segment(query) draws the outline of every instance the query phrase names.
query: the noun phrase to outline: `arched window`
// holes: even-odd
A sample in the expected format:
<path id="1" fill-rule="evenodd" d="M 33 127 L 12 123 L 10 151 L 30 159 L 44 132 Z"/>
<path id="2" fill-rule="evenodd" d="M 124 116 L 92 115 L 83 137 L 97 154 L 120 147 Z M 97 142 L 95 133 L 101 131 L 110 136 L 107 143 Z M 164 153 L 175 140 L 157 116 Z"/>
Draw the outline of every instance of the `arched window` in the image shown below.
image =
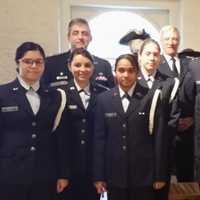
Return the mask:
<path id="1" fill-rule="evenodd" d="M 159 34 L 155 27 L 148 21 L 142 17 L 136 14 L 130 13 L 132 12 L 114 11 L 109 11 L 111 12 L 106 12 L 96 17 L 89 21 L 93 38 L 92 41 L 89 46 L 89 51 L 95 55 L 104 58 L 108 60 L 113 64 L 115 58 L 122 54 L 126 53 L 130 53 L 129 47 L 119 44 L 119 42 L 120 38 L 124 36 L 127 32 L 135 28 L 140 30 L 140 29 L 144 28 L 146 32 L 150 34 L 152 38 L 158 41 L 159 35 Z"/>

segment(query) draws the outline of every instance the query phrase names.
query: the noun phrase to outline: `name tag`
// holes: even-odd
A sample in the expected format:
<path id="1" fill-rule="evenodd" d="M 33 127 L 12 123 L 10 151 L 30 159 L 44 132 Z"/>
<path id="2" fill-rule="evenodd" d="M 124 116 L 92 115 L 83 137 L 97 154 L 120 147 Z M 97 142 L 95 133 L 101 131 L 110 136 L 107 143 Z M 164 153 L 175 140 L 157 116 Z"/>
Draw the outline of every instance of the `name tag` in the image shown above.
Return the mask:
<path id="1" fill-rule="evenodd" d="M 50 87 L 54 87 L 66 85 L 68 84 L 68 81 L 56 81 L 58 82 L 54 82 L 50 83 Z"/>
<path id="2" fill-rule="evenodd" d="M 56 79 L 59 80 L 68 79 L 68 76 L 57 76 Z"/>
<path id="3" fill-rule="evenodd" d="M 200 85 L 200 80 L 197 80 L 196 83 L 198 85 Z"/>
<path id="4" fill-rule="evenodd" d="M 105 113 L 105 117 L 110 118 L 117 117 L 117 113 Z"/>
<path id="5" fill-rule="evenodd" d="M 67 107 L 71 110 L 73 110 L 77 109 L 77 105 L 70 105 Z"/>
<path id="6" fill-rule="evenodd" d="M 145 115 L 145 112 L 138 112 L 138 115 Z"/>
<path id="7" fill-rule="evenodd" d="M 2 107 L 1 109 L 1 112 L 12 112 L 19 111 L 19 107 L 17 106 L 10 106 L 6 107 Z"/>

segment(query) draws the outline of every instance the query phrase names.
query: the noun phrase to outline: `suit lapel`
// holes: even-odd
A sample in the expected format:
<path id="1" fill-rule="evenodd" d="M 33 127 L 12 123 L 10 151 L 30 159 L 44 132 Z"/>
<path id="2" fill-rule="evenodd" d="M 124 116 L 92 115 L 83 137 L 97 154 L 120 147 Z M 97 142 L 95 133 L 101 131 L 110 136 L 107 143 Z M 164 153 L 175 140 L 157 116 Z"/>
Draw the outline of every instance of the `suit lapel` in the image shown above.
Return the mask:
<path id="1" fill-rule="evenodd" d="M 142 73 L 140 73 L 138 77 L 138 82 L 139 80 L 140 85 L 146 88 L 149 88 L 147 84 L 147 82 L 144 77 Z"/>
<path id="2" fill-rule="evenodd" d="M 88 110 L 92 109 L 95 105 L 96 101 L 97 90 L 96 89 L 92 83 L 91 82 L 90 89 L 90 94 L 91 94 L 89 102 L 87 109 Z"/>
<path id="3" fill-rule="evenodd" d="M 49 105 L 50 99 L 49 100 L 47 93 L 48 95 L 48 90 L 45 90 L 41 85 L 38 91 L 38 93 L 40 97 L 40 106 L 37 114 L 36 115 L 36 116 L 43 112 L 43 111 L 47 110 Z"/>
<path id="4" fill-rule="evenodd" d="M 26 96 L 26 89 L 22 87 L 18 81 L 17 79 L 14 83 L 12 88 L 11 89 L 12 91 L 11 92 L 13 93 L 15 101 L 17 102 L 20 108 L 29 114 L 33 116 L 34 114 L 32 110 L 30 105 Z"/>
<path id="5" fill-rule="evenodd" d="M 182 82 L 183 81 L 185 76 L 188 71 L 188 60 L 186 59 L 180 59 L 180 65 L 181 69 L 180 78 L 180 86 Z"/>
<path id="6" fill-rule="evenodd" d="M 113 102 L 113 106 L 114 106 L 117 113 L 124 118 L 125 116 L 125 115 L 122 104 L 121 98 L 119 92 L 118 86 L 114 87 L 116 88 L 113 88 L 112 94 Z"/>
<path id="7" fill-rule="evenodd" d="M 128 109 L 126 113 L 127 117 L 138 108 L 141 102 L 142 96 L 143 98 L 144 92 L 145 90 L 149 90 L 147 88 L 141 87 L 141 85 L 137 83 L 132 96 L 130 102 Z"/>
<path id="8" fill-rule="evenodd" d="M 85 109 L 80 96 L 78 92 L 76 87 L 75 86 L 74 82 L 72 80 L 69 84 L 69 90 L 70 96 L 77 105 L 83 110 L 85 110 Z"/>

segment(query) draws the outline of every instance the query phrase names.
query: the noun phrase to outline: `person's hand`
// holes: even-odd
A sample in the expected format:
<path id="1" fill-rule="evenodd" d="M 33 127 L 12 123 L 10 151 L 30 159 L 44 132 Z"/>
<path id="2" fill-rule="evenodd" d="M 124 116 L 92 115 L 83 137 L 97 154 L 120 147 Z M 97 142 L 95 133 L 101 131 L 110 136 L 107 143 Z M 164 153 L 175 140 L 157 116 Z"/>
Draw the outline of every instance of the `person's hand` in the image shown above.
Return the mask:
<path id="1" fill-rule="evenodd" d="M 94 183 L 94 185 L 98 194 L 100 194 L 107 191 L 106 187 L 106 183 L 103 181 L 98 181 Z"/>
<path id="2" fill-rule="evenodd" d="M 162 189 L 166 184 L 166 182 L 161 181 L 157 181 L 153 183 L 153 188 L 156 190 Z"/>
<path id="3" fill-rule="evenodd" d="M 67 179 L 58 179 L 57 182 L 57 193 L 59 193 L 63 192 L 63 191 L 67 186 L 68 188 L 69 182 L 69 180 Z"/>
<path id="4" fill-rule="evenodd" d="M 184 117 L 186 118 L 181 118 L 179 119 L 178 128 L 179 131 L 184 131 L 188 129 L 193 123 L 193 118 L 191 117 Z"/>

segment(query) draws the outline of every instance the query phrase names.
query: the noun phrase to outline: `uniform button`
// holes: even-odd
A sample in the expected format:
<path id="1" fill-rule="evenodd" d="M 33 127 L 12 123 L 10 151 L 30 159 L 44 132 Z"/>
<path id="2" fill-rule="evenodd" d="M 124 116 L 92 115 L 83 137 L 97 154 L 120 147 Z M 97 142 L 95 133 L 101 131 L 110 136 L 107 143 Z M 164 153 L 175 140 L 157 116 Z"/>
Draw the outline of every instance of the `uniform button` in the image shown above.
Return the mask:
<path id="1" fill-rule="evenodd" d="M 85 123 L 86 121 L 85 117 L 83 120 L 82 118 L 82 122 Z"/>
<path id="2" fill-rule="evenodd" d="M 122 148 L 125 152 L 126 150 L 126 146 L 122 146 Z"/>
<path id="3" fill-rule="evenodd" d="M 36 151 L 36 148 L 33 146 L 31 146 L 30 151 L 33 151 L 31 152 Z"/>
<path id="4" fill-rule="evenodd" d="M 85 133 L 85 129 L 83 129 L 82 128 L 81 133 Z"/>
<path id="5" fill-rule="evenodd" d="M 81 144 L 85 144 L 85 141 L 83 140 L 81 140 Z"/>
<path id="6" fill-rule="evenodd" d="M 36 126 L 36 122 L 32 122 L 32 126 Z"/>
<path id="7" fill-rule="evenodd" d="M 38 136 L 36 134 L 32 134 L 32 138 L 34 139 Z"/>
<path id="8" fill-rule="evenodd" d="M 124 127 L 122 128 L 126 128 L 126 124 L 121 125 Z"/>
<path id="9" fill-rule="evenodd" d="M 126 139 L 126 136 L 124 135 L 121 137 L 124 139 Z"/>

